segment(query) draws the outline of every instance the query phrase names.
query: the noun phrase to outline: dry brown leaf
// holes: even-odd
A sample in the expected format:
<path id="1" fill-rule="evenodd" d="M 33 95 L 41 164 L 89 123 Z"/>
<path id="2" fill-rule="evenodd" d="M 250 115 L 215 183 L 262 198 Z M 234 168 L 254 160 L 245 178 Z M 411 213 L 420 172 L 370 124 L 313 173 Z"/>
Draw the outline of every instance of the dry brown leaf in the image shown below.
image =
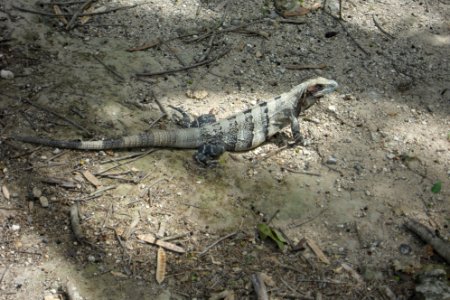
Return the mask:
<path id="1" fill-rule="evenodd" d="M 8 200 L 10 199 L 10 194 L 9 190 L 6 185 L 3 185 L 2 188 L 2 192 L 4 197 Z"/>
<path id="2" fill-rule="evenodd" d="M 85 24 L 90 20 L 92 16 L 88 16 L 90 15 L 86 16 L 83 16 L 79 18 L 80 24 L 84 25 Z M 89 13 L 93 13 L 95 11 L 94 6 L 90 6 L 83 12 L 84 14 Z"/>
<path id="3" fill-rule="evenodd" d="M 129 277 L 125 274 L 120 272 L 114 271 L 109 272 L 112 274 L 110 275 L 112 275 L 119 278 L 127 278 Z"/>
<path id="4" fill-rule="evenodd" d="M 228 290 L 224 290 L 223 292 L 211 294 L 210 298 L 207 300 L 218 300 L 222 299 L 227 300 L 235 300 L 235 296 L 234 291 Z"/>
<path id="5" fill-rule="evenodd" d="M 68 22 L 59 6 L 57 5 L 53 5 L 53 9 L 55 14 L 61 22 L 65 25 L 69 24 L 68 23 Z"/>
<path id="6" fill-rule="evenodd" d="M 347 264 L 346 263 L 342 263 L 341 265 L 344 270 L 350 273 L 350 274 L 358 283 L 359 284 L 363 284 L 364 282 L 363 278 L 352 268 Z"/>
<path id="7" fill-rule="evenodd" d="M 283 17 L 287 18 L 292 17 L 299 16 L 303 16 L 309 13 L 310 11 L 310 9 L 303 7 L 299 7 L 294 10 L 284 11 L 283 13 Z"/>
<path id="8" fill-rule="evenodd" d="M 87 171 L 82 172 L 83 176 L 93 185 L 96 187 L 98 187 L 102 185 L 102 184 L 90 171 L 86 170 Z"/>
<path id="9" fill-rule="evenodd" d="M 317 10 L 321 8 L 322 8 L 322 4 L 321 2 L 317 2 L 313 4 L 310 9 L 311 9 L 311 11 Z"/>
<path id="10" fill-rule="evenodd" d="M 161 246 L 158 250 L 157 254 L 157 258 L 156 277 L 156 281 L 160 284 L 164 281 L 166 272 L 166 267 L 167 259 L 166 254 L 163 248 Z"/>

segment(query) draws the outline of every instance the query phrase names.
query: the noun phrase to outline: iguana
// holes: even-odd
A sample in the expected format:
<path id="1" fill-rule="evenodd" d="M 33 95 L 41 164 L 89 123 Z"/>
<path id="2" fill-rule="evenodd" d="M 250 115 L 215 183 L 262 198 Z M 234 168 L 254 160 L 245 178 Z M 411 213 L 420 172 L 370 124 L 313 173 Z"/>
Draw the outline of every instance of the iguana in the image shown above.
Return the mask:
<path id="1" fill-rule="evenodd" d="M 267 141 L 273 135 L 290 124 L 294 141 L 298 142 L 302 140 L 298 119 L 299 114 L 307 109 L 316 102 L 318 98 L 335 90 L 338 86 L 337 82 L 319 77 L 304 82 L 296 86 L 289 91 L 278 96 L 268 101 L 260 103 L 253 107 L 221 120 L 216 121 L 215 118 L 207 117 L 197 122 L 199 127 L 182 128 L 166 130 L 151 129 L 147 132 L 115 139 L 92 141 L 77 141 L 53 140 L 39 137 L 14 135 L 12 138 L 19 141 L 53 147 L 73 149 L 98 150 L 130 148 L 156 147 L 190 149 L 198 149 L 195 159 L 203 165 L 217 159 L 226 151 L 243 151 L 252 149 Z"/>

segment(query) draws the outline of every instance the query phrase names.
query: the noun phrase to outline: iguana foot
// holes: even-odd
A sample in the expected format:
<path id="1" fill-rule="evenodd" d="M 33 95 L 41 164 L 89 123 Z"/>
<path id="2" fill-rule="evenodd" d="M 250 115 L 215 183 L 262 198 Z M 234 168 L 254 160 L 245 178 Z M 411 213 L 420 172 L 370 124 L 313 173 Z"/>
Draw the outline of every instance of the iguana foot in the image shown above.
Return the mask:
<path id="1" fill-rule="evenodd" d="M 218 158 L 225 152 L 225 148 L 224 145 L 220 144 L 204 144 L 198 148 L 198 152 L 194 155 L 194 158 L 197 162 L 206 167 L 213 167 L 217 166 L 218 162 Z"/>

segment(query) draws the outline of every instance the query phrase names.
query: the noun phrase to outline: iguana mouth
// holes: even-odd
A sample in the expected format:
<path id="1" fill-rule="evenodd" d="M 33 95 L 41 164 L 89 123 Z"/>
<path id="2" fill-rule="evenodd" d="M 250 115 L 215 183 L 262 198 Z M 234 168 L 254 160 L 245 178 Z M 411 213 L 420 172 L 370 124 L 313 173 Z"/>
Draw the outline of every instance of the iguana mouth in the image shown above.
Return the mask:
<path id="1" fill-rule="evenodd" d="M 312 94 L 312 96 L 319 98 L 337 89 L 338 85 L 337 82 L 330 80 L 328 84 L 326 85 L 319 84 L 313 85 L 307 88 L 307 91 Z"/>

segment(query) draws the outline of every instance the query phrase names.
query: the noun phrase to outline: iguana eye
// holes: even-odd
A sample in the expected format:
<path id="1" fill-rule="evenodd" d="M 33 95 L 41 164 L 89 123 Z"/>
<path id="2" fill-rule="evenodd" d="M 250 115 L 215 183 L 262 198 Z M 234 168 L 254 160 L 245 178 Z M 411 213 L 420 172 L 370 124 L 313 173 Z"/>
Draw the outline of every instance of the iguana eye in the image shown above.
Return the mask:
<path id="1" fill-rule="evenodd" d="M 308 92 L 312 93 L 313 94 L 314 94 L 324 89 L 324 85 L 320 84 L 316 84 L 314 85 L 313 85 L 309 87 L 308 88 Z"/>

